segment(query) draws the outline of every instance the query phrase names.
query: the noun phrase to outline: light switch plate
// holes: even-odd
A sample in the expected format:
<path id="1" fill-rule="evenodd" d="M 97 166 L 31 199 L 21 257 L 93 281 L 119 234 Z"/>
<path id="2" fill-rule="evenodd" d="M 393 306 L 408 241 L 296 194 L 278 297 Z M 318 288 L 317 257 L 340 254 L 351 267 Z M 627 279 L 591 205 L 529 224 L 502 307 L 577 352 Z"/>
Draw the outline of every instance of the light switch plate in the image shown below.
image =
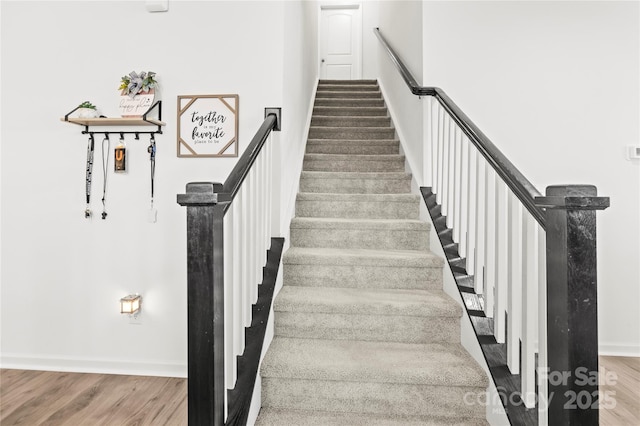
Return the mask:
<path id="1" fill-rule="evenodd" d="M 168 0 L 147 0 L 145 3 L 146 10 L 149 12 L 164 12 L 168 11 Z"/>

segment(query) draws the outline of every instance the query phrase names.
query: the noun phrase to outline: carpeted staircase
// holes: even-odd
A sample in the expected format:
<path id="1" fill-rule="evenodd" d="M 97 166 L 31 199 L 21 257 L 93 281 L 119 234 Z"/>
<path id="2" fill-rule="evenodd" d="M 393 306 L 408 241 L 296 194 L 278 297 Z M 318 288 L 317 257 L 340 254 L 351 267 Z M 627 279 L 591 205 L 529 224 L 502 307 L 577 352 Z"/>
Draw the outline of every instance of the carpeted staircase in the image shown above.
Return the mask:
<path id="1" fill-rule="evenodd" d="M 296 206 L 296 215 L 291 224 L 291 246 L 284 256 L 284 285 L 275 302 L 275 337 L 262 364 L 262 407 L 256 425 L 485 425 L 485 407 L 476 402 L 487 386 L 487 377 L 459 344 L 461 308 L 442 291 L 442 260 L 429 252 L 428 241 L 429 224 L 418 219 L 420 196 L 410 193 L 410 175 L 405 172 L 405 161 L 376 81 L 321 81 L 318 87 Z"/>

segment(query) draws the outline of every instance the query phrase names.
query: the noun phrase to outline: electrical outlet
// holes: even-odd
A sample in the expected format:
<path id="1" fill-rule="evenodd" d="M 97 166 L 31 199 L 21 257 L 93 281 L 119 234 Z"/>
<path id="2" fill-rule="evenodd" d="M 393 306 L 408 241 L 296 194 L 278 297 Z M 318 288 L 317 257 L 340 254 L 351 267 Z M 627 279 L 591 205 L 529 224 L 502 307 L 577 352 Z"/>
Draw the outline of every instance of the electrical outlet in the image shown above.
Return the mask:
<path id="1" fill-rule="evenodd" d="M 636 146 L 631 145 L 627 146 L 626 159 L 629 160 L 636 160 L 640 159 L 640 146 Z"/>

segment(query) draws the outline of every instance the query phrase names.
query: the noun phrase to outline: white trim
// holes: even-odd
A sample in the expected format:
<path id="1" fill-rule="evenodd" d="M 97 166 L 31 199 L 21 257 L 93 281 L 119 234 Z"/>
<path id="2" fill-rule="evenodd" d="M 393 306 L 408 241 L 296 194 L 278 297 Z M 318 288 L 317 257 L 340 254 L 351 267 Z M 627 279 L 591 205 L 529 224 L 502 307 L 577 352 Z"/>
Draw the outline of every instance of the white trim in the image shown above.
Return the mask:
<path id="1" fill-rule="evenodd" d="M 293 175 L 297 179 L 294 185 L 291 185 L 289 194 L 285 194 L 287 197 L 286 202 L 282 204 L 284 207 L 282 211 L 281 222 L 281 234 L 285 239 L 285 246 L 282 253 L 289 247 L 290 233 L 290 226 L 291 220 L 295 215 L 295 208 L 297 196 L 299 192 L 301 173 L 303 168 L 304 156 L 306 152 L 306 148 L 316 97 L 319 80 L 317 80 L 311 94 L 305 126 L 302 134 L 306 139 L 300 144 L 301 150 L 299 153 L 299 157 L 294 165 L 296 171 Z M 282 165 L 283 168 L 289 165 Z"/>
<path id="2" fill-rule="evenodd" d="M 640 346 L 632 345 L 623 345 L 617 344 L 599 343 L 599 356 L 613 356 L 636 357 L 640 357 Z"/>
<path id="3" fill-rule="evenodd" d="M 418 187 L 423 186 L 424 177 L 421 175 L 422 171 L 422 167 L 418 167 L 414 159 L 407 156 L 407 150 L 405 146 L 406 140 L 402 131 L 397 125 L 398 121 L 397 116 L 392 107 L 391 104 L 385 100 L 390 98 L 387 96 L 387 92 L 382 82 L 378 78 L 378 82 L 386 106 L 394 126 L 401 147 L 409 168 L 412 175 L 412 180 L 418 184 Z M 421 174 L 416 174 L 415 171 L 417 171 Z"/>
<path id="4" fill-rule="evenodd" d="M 187 378 L 187 363 L 173 363 L 169 362 L 147 361 L 116 360 L 52 356 L 35 356 L 24 354 L 3 354 L 0 358 L 0 367 L 4 369 L 15 369 L 87 373 L 110 374 Z"/>
<path id="5" fill-rule="evenodd" d="M 351 3 L 349 4 L 321 4 L 320 7 L 321 10 L 334 10 L 353 9 L 359 9 L 361 4 L 357 3 Z"/>

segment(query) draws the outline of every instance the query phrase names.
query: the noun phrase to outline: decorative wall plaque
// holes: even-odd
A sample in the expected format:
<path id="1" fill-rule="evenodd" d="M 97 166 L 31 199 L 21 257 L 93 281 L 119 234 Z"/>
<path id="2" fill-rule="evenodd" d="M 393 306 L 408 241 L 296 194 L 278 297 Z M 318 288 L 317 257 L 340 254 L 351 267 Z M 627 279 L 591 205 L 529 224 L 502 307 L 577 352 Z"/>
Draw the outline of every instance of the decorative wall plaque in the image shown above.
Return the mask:
<path id="1" fill-rule="evenodd" d="M 238 113 L 239 97 L 235 95 L 206 95 L 178 96 L 177 143 L 177 157 L 238 157 Z"/>

